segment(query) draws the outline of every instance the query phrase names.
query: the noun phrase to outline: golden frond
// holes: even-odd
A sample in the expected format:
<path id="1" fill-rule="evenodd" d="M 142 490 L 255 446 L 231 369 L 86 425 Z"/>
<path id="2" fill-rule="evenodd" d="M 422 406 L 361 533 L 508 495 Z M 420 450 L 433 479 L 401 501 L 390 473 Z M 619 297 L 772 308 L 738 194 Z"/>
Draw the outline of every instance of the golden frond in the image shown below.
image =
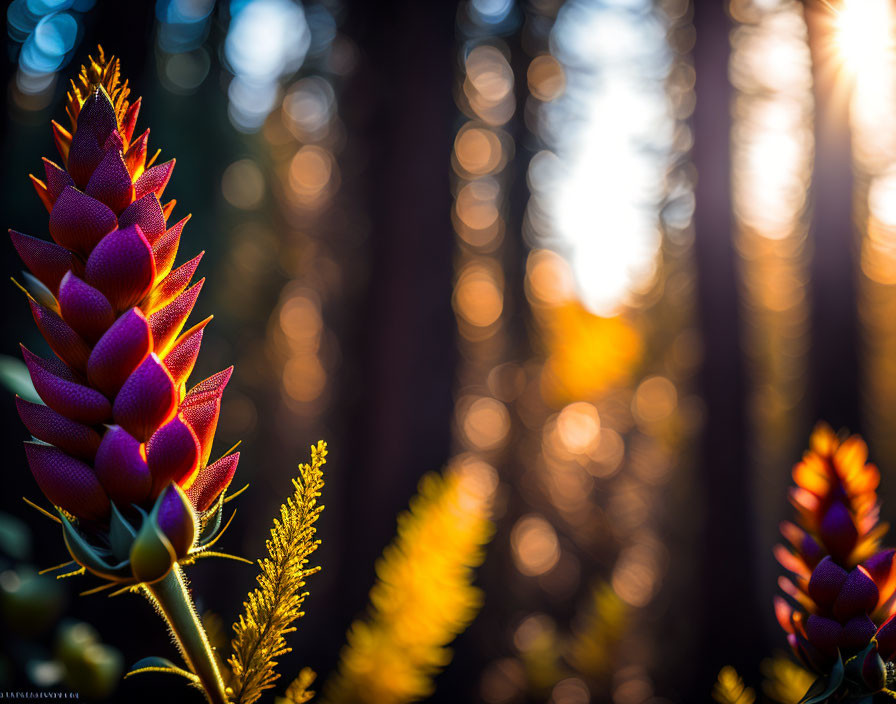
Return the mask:
<path id="1" fill-rule="evenodd" d="M 418 495 L 412 499 L 409 510 L 398 517 L 397 535 L 376 564 L 377 581 L 370 593 L 370 601 L 366 616 L 358 619 L 350 626 L 336 674 L 327 682 L 323 698 L 332 704 L 397 704 L 420 700 L 433 692 L 432 678 L 451 661 L 450 642 L 468 627 L 481 606 L 482 592 L 472 585 L 473 571 L 484 559 L 484 547 L 493 533 L 489 518 L 496 481 L 493 470 L 485 465 L 466 465 L 442 475 L 430 474 L 421 479 Z"/>
<path id="2" fill-rule="evenodd" d="M 553 620 L 545 614 L 533 613 L 523 619 L 515 630 L 513 642 L 519 651 L 519 659 L 525 671 L 529 691 L 532 696 L 547 696 L 553 687 L 571 674 L 561 660 L 563 649 L 563 640 Z"/>
<path id="3" fill-rule="evenodd" d="M 101 46 L 97 46 L 97 59 L 89 55 L 86 63 L 82 66 L 77 78 L 70 81 L 71 87 L 66 95 L 66 111 L 70 119 L 73 134 L 77 125 L 77 119 L 83 104 L 92 92 L 101 85 L 109 96 L 115 108 L 118 121 L 121 125 L 130 104 L 127 99 L 130 93 L 127 81 L 121 82 L 120 69 L 120 61 L 114 56 L 106 57 Z"/>
<path id="4" fill-rule="evenodd" d="M 713 698 L 720 704 L 754 704 L 756 697 L 754 690 L 746 686 L 741 678 L 732 666 L 725 666 L 719 673 L 717 680 L 712 692 Z"/>
<path id="5" fill-rule="evenodd" d="M 250 704 L 258 700 L 264 690 L 272 687 L 279 675 L 275 671 L 277 659 L 290 650 L 286 645 L 284 635 L 294 630 L 291 624 L 303 615 L 302 606 L 307 593 L 303 591 L 306 578 L 318 571 L 320 567 L 308 567 L 309 557 L 321 542 L 315 539 L 315 524 L 324 506 L 316 503 L 324 484 L 322 470 L 327 454 L 326 444 L 322 441 L 311 449 L 311 463 L 299 465 L 299 477 L 293 480 L 294 494 L 281 506 L 279 519 L 275 519 L 270 539 L 265 543 L 269 556 L 259 561 L 260 573 L 257 578 L 259 586 L 250 593 L 244 603 L 244 611 L 235 625 L 231 656 L 228 661 L 232 669 L 231 696 L 236 704 Z"/>
<path id="6" fill-rule="evenodd" d="M 762 689 L 766 696 L 780 704 L 798 704 L 814 682 L 816 676 L 787 657 L 780 655 L 763 660 L 761 664 L 761 671 L 764 677 Z"/>
<path id="7" fill-rule="evenodd" d="M 314 682 L 316 675 L 314 671 L 306 667 L 301 670 L 299 674 L 286 690 L 283 697 L 277 697 L 274 704 L 304 704 L 310 701 L 314 696 L 315 692 L 308 689 Z"/>
<path id="8" fill-rule="evenodd" d="M 623 635 L 628 615 L 628 608 L 608 583 L 600 582 L 592 587 L 589 599 L 579 624 L 574 631 L 567 648 L 567 661 L 578 673 L 593 679 L 601 679 L 610 673 L 615 646 Z"/>

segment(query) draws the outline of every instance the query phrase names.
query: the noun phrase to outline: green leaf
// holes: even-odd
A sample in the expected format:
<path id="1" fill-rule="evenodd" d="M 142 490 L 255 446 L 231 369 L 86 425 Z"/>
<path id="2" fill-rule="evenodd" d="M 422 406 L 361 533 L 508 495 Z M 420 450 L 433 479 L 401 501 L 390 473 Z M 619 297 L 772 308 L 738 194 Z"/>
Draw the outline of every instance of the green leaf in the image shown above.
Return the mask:
<path id="1" fill-rule="evenodd" d="M 136 536 L 136 531 L 122 515 L 113 502 L 112 504 L 112 514 L 110 522 L 110 531 L 109 535 L 112 552 L 118 560 L 128 560 L 131 546 Z"/>
<path id="2" fill-rule="evenodd" d="M 194 684 L 199 684 L 199 680 L 198 676 L 176 665 L 171 661 L 161 657 L 155 656 L 151 656 L 140 660 L 132 666 L 128 673 L 125 674 L 125 679 L 133 675 L 137 674 L 153 672 L 158 672 L 178 675 L 184 677 Z"/>
<path id="3" fill-rule="evenodd" d="M 36 403 L 43 404 L 32 383 L 27 367 L 24 362 L 14 357 L 6 355 L 0 355 L 0 383 L 12 392 L 24 399 Z"/>
<path id="4" fill-rule="evenodd" d="M 845 669 L 842 659 L 838 654 L 838 658 L 831 672 L 828 676 L 817 679 L 810 688 L 799 704 L 822 704 L 839 688 L 843 681 L 845 673 Z"/>
<path id="5" fill-rule="evenodd" d="M 105 559 L 109 551 L 102 550 L 90 545 L 70 522 L 63 512 L 59 511 L 63 529 L 64 540 L 69 551 L 79 564 L 96 574 L 112 581 L 126 581 L 132 577 L 127 560 L 114 565 Z"/>

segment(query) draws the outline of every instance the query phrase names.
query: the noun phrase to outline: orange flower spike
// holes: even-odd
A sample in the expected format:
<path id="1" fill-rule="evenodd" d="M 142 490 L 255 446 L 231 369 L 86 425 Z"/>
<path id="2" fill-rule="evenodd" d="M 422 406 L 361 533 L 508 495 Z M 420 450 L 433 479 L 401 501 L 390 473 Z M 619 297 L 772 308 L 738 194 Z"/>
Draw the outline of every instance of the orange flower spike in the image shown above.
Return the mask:
<path id="1" fill-rule="evenodd" d="M 880 543 L 889 526 L 879 521 L 880 508 L 876 491 L 881 477 L 877 468 L 868 462 L 868 447 L 860 437 L 840 438 L 828 425 L 820 424 L 811 435 L 810 448 L 793 470 L 794 487 L 790 488 L 790 499 L 797 511 L 796 521 L 781 523 L 781 532 L 787 543 L 775 546 L 774 555 L 788 573 L 777 581 L 783 595 L 775 598 L 775 614 L 794 652 L 804 665 L 820 675 L 819 691 L 829 692 L 824 701 L 840 701 L 846 691 L 871 701 L 871 695 L 896 684 L 896 619 L 892 619 L 896 597 L 896 551 L 882 549 Z M 857 663 L 845 678 L 843 663 Z"/>
<path id="2" fill-rule="evenodd" d="M 852 554 L 855 550 L 858 561 L 877 551 L 879 537 L 878 502 L 876 491 L 881 476 L 876 466 L 867 463 L 868 449 L 864 441 L 856 435 L 841 441 L 829 426 L 821 424 L 813 431 L 809 450 L 793 470 L 793 479 L 797 487 L 791 493 L 792 501 L 798 509 L 801 527 L 831 554 L 844 562 L 844 566 L 854 567 L 857 563 Z"/>

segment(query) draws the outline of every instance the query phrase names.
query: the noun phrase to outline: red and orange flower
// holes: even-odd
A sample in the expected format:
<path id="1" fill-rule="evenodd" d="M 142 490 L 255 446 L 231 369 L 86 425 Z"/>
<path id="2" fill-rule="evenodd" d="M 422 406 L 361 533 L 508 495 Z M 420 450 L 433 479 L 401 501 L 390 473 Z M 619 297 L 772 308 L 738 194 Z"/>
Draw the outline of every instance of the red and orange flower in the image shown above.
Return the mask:
<path id="1" fill-rule="evenodd" d="M 795 522 L 784 522 L 780 529 L 787 543 L 776 547 L 776 558 L 789 573 L 778 580 L 785 597 L 775 597 L 775 612 L 794 652 L 803 664 L 823 677 L 805 701 L 824 701 L 837 691 L 845 691 L 859 697 L 884 689 L 894 677 L 891 661 L 896 654 L 896 568 L 893 549 L 882 548 L 880 542 L 889 527 L 879 521 L 879 504 L 876 491 L 881 477 L 877 468 L 867 462 L 867 446 L 858 435 L 841 440 L 827 425 L 819 425 L 812 434 L 809 450 L 793 470 L 794 487 L 789 496 L 798 514 Z"/>
<path id="2" fill-rule="evenodd" d="M 127 83 L 120 80 L 118 60 L 105 58 L 101 49 L 97 60 L 89 59 L 67 96 L 70 131 L 53 121 L 52 129 L 61 164 L 44 158 L 45 179 L 30 177 L 48 213 L 50 241 L 10 230 L 11 240 L 29 270 L 25 275 L 32 315 L 56 358 L 44 358 L 23 347 L 23 355 L 42 405 L 17 398 L 18 412 L 34 439 L 25 443 L 26 456 L 38 486 L 59 511 L 71 557 L 91 572 L 114 581 L 155 581 L 165 576 L 174 563 L 199 550 L 218 521 L 209 521 L 237 468 L 238 452 L 209 464 L 222 393 L 232 371 L 227 369 L 186 390 L 186 383 L 196 361 L 207 319 L 183 331 L 204 281 L 190 284 L 202 255 L 173 267 L 186 218 L 168 225 L 176 201 L 160 202 L 174 168 L 174 159 L 158 165 L 147 159 L 148 130 L 134 136 L 141 100 L 129 104 Z"/>

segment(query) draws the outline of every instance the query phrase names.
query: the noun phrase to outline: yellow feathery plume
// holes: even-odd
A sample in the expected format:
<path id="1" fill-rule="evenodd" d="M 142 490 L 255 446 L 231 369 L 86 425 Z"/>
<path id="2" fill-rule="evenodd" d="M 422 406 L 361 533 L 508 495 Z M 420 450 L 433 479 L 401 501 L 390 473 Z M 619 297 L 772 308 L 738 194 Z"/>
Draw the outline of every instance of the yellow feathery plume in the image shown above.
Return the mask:
<path id="1" fill-rule="evenodd" d="M 514 636 L 514 644 L 519 651 L 519 659 L 525 671 L 529 694 L 533 696 L 546 696 L 558 682 L 571 675 L 561 660 L 563 649 L 562 638 L 554 622 L 549 616 L 536 613 L 525 618 L 516 629 Z"/>
<path id="2" fill-rule="evenodd" d="M 778 656 L 763 660 L 761 664 L 761 671 L 764 677 L 762 688 L 763 692 L 771 699 L 780 704 L 798 704 L 816 679 L 815 675 L 784 656 Z"/>
<path id="3" fill-rule="evenodd" d="M 66 111 L 70 119 L 72 128 L 76 127 L 81 107 L 88 97 L 98 86 L 102 86 L 109 96 L 115 110 L 119 123 L 122 123 L 129 106 L 128 98 L 130 91 L 127 81 L 121 82 L 120 71 L 120 61 L 114 57 L 107 59 L 101 46 L 98 46 L 98 55 L 96 59 L 89 55 L 87 62 L 83 65 L 76 79 L 70 81 L 70 88 L 66 95 Z"/>
<path id="4" fill-rule="evenodd" d="M 302 669 L 297 677 L 289 686 L 285 692 L 283 697 L 277 697 L 274 704 L 304 704 L 310 701 L 314 696 L 315 692 L 308 689 L 314 682 L 316 675 L 314 671 L 307 667 Z"/>
<path id="5" fill-rule="evenodd" d="M 576 629 L 569 642 L 567 660 L 578 673 L 593 679 L 601 679 L 610 673 L 615 646 L 623 635 L 628 615 L 628 608 L 608 583 L 600 582 L 592 588 L 589 601 L 580 627 Z"/>
<path id="6" fill-rule="evenodd" d="M 399 516 L 397 534 L 376 565 L 378 580 L 372 589 L 367 615 L 350 625 L 337 672 L 324 687 L 324 699 L 331 704 L 399 704 L 420 700 L 434 691 L 433 677 L 450 662 L 451 652 L 446 646 L 471 623 L 482 604 L 482 592 L 472 585 L 473 569 L 484 559 L 484 546 L 493 534 L 489 516 L 496 482 L 493 471 L 481 465 L 467 466 L 443 474 L 427 474 L 420 483 L 418 495 L 411 501 L 410 510 Z"/>
<path id="7" fill-rule="evenodd" d="M 743 681 L 733 667 L 729 666 L 724 666 L 720 672 L 712 693 L 713 698 L 720 704 L 753 704 L 756 698 L 755 692 L 752 688 L 746 687 Z"/>
<path id="8" fill-rule="evenodd" d="M 275 672 L 276 659 L 290 651 L 283 636 L 296 629 L 290 625 L 303 615 L 302 606 L 307 593 L 303 591 L 306 578 L 318 571 L 320 567 L 308 567 L 309 557 L 321 542 L 315 539 L 315 524 L 323 508 L 317 501 L 324 484 L 321 470 L 326 461 L 326 444 L 322 441 L 311 449 L 311 463 L 299 465 L 299 478 L 293 479 L 294 493 L 281 507 L 279 520 L 275 518 L 270 539 L 265 543 L 270 556 L 259 561 L 260 573 L 257 578 L 259 586 L 250 593 L 244 603 L 244 612 L 234 626 L 230 663 L 232 674 L 228 694 L 236 704 L 251 704 L 259 699 L 263 691 L 272 687 L 279 674 Z"/>

